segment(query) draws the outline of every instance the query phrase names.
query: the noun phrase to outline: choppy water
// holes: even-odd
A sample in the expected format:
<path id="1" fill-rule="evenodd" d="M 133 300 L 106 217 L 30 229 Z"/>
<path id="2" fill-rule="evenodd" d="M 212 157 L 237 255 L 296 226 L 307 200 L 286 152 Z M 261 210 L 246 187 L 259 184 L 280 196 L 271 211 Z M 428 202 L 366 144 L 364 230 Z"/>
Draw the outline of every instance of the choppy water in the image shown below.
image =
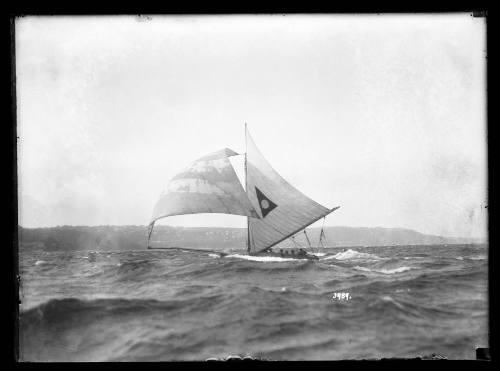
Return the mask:
<path id="1" fill-rule="evenodd" d="M 320 261 L 267 258 L 252 259 L 236 253 L 224 258 L 204 252 L 165 251 L 99 252 L 22 252 L 20 256 L 21 289 L 20 344 L 21 359 L 31 361 L 131 361 L 204 360 L 210 357 L 225 357 L 231 354 L 277 360 L 323 360 L 421 356 L 436 353 L 452 359 L 475 359 L 475 347 L 488 347 L 487 286 L 487 245 L 469 246 L 416 246 L 328 249 L 319 254 Z M 332 299 L 334 293 L 349 293 L 349 300 Z"/>

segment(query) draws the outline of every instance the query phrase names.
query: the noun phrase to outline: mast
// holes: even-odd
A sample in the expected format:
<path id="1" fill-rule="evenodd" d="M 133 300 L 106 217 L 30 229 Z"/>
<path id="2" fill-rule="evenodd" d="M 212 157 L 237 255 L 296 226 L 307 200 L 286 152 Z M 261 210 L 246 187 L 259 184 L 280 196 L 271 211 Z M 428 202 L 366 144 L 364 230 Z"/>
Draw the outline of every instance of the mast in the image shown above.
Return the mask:
<path id="1" fill-rule="evenodd" d="M 247 178 L 248 180 L 247 171 L 247 124 L 245 121 L 245 158 L 244 162 L 245 176 L 245 191 L 246 193 L 248 188 L 247 183 Z M 249 218 L 247 215 L 247 252 L 250 253 L 250 237 Z"/>

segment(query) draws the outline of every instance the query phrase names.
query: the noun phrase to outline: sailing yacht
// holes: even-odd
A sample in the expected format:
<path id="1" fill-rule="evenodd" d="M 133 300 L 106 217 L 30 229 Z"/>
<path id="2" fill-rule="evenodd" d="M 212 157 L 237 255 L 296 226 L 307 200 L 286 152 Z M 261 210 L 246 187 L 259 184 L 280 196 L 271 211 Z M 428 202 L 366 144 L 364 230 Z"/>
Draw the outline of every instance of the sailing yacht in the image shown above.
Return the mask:
<path id="1" fill-rule="evenodd" d="M 294 236 L 299 232 L 305 231 L 306 227 L 326 216 L 340 207 L 330 209 L 314 201 L 292 186 L 275 171 L 260 152 L 251 137 L 245 123 L 245 187 L 241 184 L 229 159 L 239 154 L 228 148 L 223 149 L 207 155 L 194 161 L 183 171 L 172 178 L 167 187 L 162 193 L 154 207 L 148 230 L 148 249 L 181 248 L 176 246 L 160 247 L 150 247 L 152 231 L 157 220 L 176 215 L 207 213 L 218 213 L 247 216 L 247 254 L 256 256 L 276 256 L 300 259 L 318 259 L 315 255 L 303 247 L 272 250 L 277 245 L 290 237 L 295 244 Z M 325 236 L 322 229 L 320 236 Z M 196 249 L 182 248 L 192 250 Z"/>

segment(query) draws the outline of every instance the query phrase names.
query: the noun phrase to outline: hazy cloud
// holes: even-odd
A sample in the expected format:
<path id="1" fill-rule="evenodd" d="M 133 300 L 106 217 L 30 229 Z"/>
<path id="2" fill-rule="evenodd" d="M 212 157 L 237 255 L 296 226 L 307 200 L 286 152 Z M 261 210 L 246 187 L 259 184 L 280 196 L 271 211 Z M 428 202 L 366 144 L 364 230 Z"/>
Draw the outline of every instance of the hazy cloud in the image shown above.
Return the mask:
<path id="1" fill-rule="evenodd" d="M 244 121 L 265 157 L 289 181 L 317 201 L 331 207 L 343 206 L 328 218 L 329 225 L 404 227 L 427 233 L 461 236 L 486 236 L 486 211 L 485 20 L 465 14 L 448 15 L 324 16 L 152 16 L 150 20 L 134 17 L 23 17 L 16 21 L 16 52 L 19 148 L 20 224 L 27 227 L 66 224 L 146 224 L 158 195 L 173 175 L 194 159 L 224 147 L 244 152 Z M 180 217 L 175 219 L 186 225 L 244 225 L 243 218 L 212 215 L 207 219 Z"/>

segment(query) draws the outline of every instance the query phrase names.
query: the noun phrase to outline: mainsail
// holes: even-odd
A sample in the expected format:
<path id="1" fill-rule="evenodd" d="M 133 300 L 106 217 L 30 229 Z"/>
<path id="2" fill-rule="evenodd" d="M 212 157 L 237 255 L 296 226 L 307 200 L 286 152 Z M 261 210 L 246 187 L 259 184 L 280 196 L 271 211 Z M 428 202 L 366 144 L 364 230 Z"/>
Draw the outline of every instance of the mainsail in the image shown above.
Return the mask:
<path id="1" fill-rule="evenodd" d="M 267 249 L 282 241 L 328 214 L 336 209 L 329 209 L 310 199 L 287 182 L 272 168 L 259 151 L 247 131 L 247 151 L 246 166 L 247 176 L 246 180 L 247 188 L 247 195 L 254 208 L 258 211 L 260 218 L 248 218 L 249 240 L 248 249 L 249 253 L 257 253 Z"/>
<path id="2" fill-rule="evenodd" d="M 260 218 L 248 198 L 228 157 L 239 155 L 235 151 L 226 148 L 193 161 L 184 171 L 172 178 L 167 187 L 162 193 L 154 208 L 150 223 L 150 235 L 155 221 L 164 217 L 176 215 L 204 213 L 219 213 L 239 215 L 255 218 Z"/>

